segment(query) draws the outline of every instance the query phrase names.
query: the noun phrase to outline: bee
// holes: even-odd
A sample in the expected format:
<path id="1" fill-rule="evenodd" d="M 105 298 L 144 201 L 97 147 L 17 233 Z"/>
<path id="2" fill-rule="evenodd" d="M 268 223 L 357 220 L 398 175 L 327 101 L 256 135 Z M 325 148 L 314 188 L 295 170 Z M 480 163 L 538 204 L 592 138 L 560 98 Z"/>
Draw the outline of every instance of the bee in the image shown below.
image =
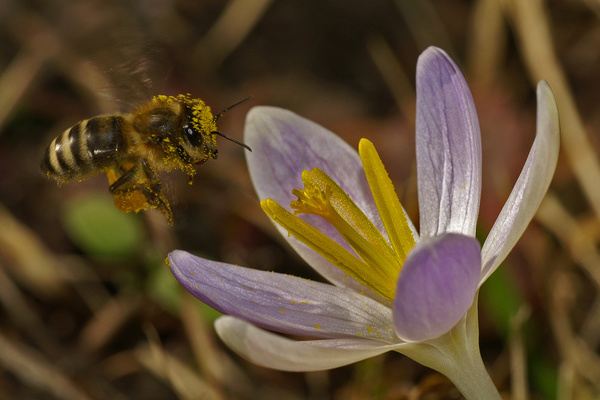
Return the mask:
<path id="1" fill-rule="evenodd" d="M 172 225 L 172 211 L 169 203 L 162 193 L 161 184 L 157 171 L 170 171 L 178 169 L 187 173 L 191 185 L 196 167 L 211 158 L 216 159 L 218 155 L 216 136 L 220 136 L 251 151 L 250 147 L 219 132 L 215 123 L 226 112 L 252 98 L 247 98 L 226 108 L 214 116 L 202 100 L 193 98 L 188 94 L 175 96 L 160 95 L 129 113 L 119 113 L 102 115 L 81 121 L 54 139 L 46 150 L 41 163 L 41 172 L 60 183 L 76 179 L 80 181 L 100 172 L 107 175 L 110 193 L 114 196 L 115 206 L 123 212 L 138 212 L 152 207 L 163 213 Z"/>

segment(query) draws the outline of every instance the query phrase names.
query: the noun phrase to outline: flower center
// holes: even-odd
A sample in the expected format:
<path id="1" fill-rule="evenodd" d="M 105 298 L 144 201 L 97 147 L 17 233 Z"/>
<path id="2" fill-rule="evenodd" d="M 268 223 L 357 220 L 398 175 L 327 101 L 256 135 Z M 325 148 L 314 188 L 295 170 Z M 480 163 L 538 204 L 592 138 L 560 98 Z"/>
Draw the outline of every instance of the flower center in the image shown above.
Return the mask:
<path id="1" fill-rule="evenodd" d="M 291 234 L 361 283 L 388 299 L 393 299 L 398 276 L 408 253 L 415 243 L 408 221 L 385 169 L 372 143 L 363 138 L 359 146 L 359 151 L 369 186 L 388 237 L 387 239 L 354 202 L 327 174 L 317 168 L 302 173 L 303 189 L 295 189 L 291 192 L 299 199 L 291 202 L 290 206 L 294 211 L 294 215 L 272 200 L 267 199 L 260 203 L 267 214 Z M 300 214 L 311 214 L 320 216 L 335 228 L 357 255 L 352 254 L 339 244 L 296 216 Z"/>

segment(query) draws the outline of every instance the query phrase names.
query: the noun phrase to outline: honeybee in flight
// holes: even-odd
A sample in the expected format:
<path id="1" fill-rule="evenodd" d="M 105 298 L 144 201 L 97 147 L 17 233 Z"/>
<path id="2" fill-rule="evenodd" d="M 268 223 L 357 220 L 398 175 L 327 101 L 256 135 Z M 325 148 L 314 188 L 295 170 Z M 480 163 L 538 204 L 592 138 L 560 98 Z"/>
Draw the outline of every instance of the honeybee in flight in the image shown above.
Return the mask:
<path id="1" fill-rule="evenodd" d="M 191 184 L 195 171 L 194 166 L 202 164 L 210 158 L 216 159 L 218 154 L 216 136 L 221 136 L 251 151 L 250 147 L 219 132 L 215 123 L 225 112 L 251 99 L 250 97 L 228 107 L 214 116 L 202 100 L 192 98 L 190 94 L 174 96 L 160 95 L 129 113 L 119 113 L 102 115 L 81 121 L 54 139 L 46 150 L 41 163 L 41 172 L 60 183 L 74 179 L 83 180 L 98 172 L 107 173 L 110 193 L 114 195 L 115 206 L 125 212 L 145 210 L 149 207 L 159 209 L 172 224 L 172 213 L 170 205 L 162 193 L 160 180 L 157 171 L 168 171 L 179 169 L 187 173 Z"/>

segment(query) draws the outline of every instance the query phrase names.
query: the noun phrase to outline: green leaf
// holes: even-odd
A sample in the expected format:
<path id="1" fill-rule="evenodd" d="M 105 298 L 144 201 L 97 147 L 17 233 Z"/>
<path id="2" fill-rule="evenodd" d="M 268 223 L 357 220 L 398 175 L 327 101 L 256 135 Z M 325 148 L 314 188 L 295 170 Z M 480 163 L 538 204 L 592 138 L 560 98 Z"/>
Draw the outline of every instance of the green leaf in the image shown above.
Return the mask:
<path id="1" fill-rule="evenodd" d="M 119 211 L 114 205 L 111 197 L 97 193 L 87 193 L 71 199 L 66 205 L 62 217 L 62 222 L 66 232 L 72 241 L 88 255 L 100 258 L 117 259 L 129 257 L 138 253 L 144 237 L 144 230 L 140 219 L 134 214 L 129 214 Z"/>
<path id="2" fill-rule="evenodd" d="M 504 268 L 499 268 L 495 273 L 490 276 L 482 287 L 480 293 L 480 297 L 485 308 L 488 317 L 506 339 L 509 331 L 509 320 L 518 312 L 519 308 L 524 302 L 521 295 L 507 274 Z"/>

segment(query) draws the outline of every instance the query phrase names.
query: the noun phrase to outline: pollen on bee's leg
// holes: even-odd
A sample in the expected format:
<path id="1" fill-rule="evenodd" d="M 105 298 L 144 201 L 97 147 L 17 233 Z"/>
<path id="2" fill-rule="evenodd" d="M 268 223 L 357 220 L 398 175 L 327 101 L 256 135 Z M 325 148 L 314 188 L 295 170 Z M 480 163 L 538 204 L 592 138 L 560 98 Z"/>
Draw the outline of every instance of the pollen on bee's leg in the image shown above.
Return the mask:
<path id="1" fill-rule="evenodd" d="M 115 205 L 120 211 L 127 212 L 137 212 L 148 209 L 149 204 L 145 196 L 141 192 L 137 191 L 131 191 L 123 193 L 114 195 L 114 201 Z"/>
<path id="2" fill-rule="evenodd" d="M 185 170 L 188 176 L 188 184 L 192 185 L 194 181 L 194 177 L 196 173 L 196 170 L 195 170 L 193 165 L 189 164 L 190 165 L 186 165 Z"/>
<path id="3" fill-rule="evenodd" d="M 169 225 L 173 225 L 173 215 L 170 204 L 167 201 L 161 193 L 160 198 L 161 200 L 161 204 L 156 206 L 152 205 L 152 207 L 160 211 L 165 217 L 166 218 Z"/>
<path id="4" fill-rule="evenodd" d="M 150 207 L 159 211 L 165 216 L 170 226 L 173 224 L 173 216 L 171 208 L 169 203 L 160 190 L 156 191 L 146 188 L 143 192 L 139 193 L 144 196 L 147 203 Z"/>

